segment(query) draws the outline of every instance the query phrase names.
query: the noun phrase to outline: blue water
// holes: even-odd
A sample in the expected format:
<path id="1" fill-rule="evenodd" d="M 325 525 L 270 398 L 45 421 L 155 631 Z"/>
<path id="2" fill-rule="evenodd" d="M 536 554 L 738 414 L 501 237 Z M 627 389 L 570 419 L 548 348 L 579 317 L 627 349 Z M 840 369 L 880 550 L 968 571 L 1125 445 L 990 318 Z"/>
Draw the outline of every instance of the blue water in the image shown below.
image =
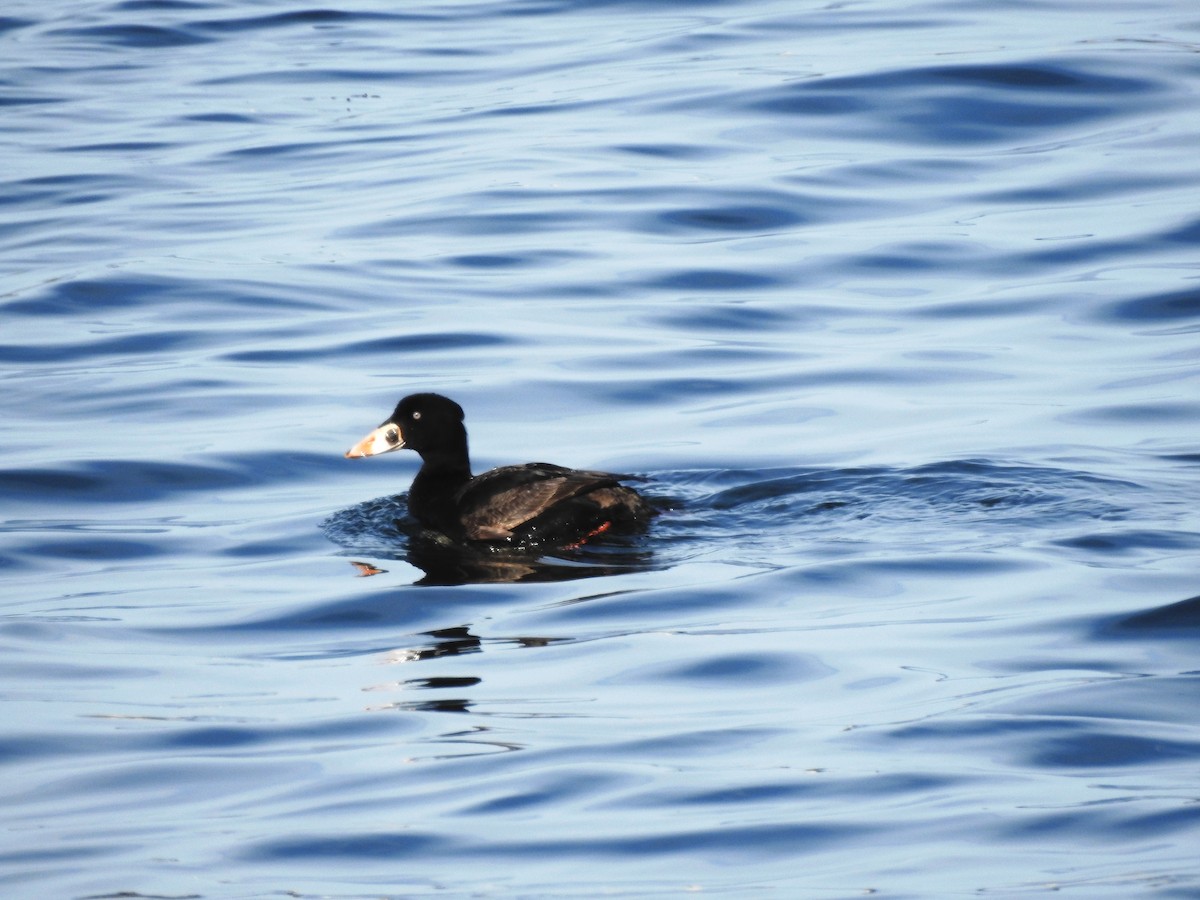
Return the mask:
<path id="1" fill-rule="evenodd" d="M 0 892 L 5 897 L 855 897 L 1200 897 L 1200 12 L 1181 2 L 578 2 L 563 0 L 302 6 L 291 0 L 143 0 L 90 4 L 13 2 L 0 14 L 0 686 Z M 535 459 L 635 474 L 664 510 L 648 534 L 550 558 L 452 567 L 416 554 L 398 520 L 417 461 L 410 453 L 348 462 L 341 453 L 414 390 L 440 390 L 465 406 L 476 468 Z"/>

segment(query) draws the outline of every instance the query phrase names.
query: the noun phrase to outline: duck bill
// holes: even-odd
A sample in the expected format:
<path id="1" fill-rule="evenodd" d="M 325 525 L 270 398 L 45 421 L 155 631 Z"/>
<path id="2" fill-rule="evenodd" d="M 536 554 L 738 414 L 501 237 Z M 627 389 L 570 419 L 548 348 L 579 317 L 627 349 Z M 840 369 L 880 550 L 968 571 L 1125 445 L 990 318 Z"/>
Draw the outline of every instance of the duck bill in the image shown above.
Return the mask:
<path id="1" fill-rule="evenodd" d="M 345 458 L 350 459 L 374 456 L 404 448 L 405 444 L 396 425 L 388 423 L 372 431 L 353 446 L 345 454 Z"/>

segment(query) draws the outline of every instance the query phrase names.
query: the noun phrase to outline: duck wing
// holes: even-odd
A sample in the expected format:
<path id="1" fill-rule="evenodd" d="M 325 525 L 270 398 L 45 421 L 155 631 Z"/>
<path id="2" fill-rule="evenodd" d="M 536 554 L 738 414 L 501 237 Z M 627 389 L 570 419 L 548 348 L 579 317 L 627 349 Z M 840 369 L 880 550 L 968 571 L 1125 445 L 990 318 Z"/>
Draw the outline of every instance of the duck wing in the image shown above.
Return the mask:
<path id="1" fill-rule="evenodd" d="M 616 477 L 608 473 L 572 469 L 547 463 L 531 463 L 496 468 L 475 477 L 457 493 L 456 498 L 466 538 L 473 540 L 497 540 L 511 537 L 515 529 L 564 501 L 599 488 L 618 485 Z"/>

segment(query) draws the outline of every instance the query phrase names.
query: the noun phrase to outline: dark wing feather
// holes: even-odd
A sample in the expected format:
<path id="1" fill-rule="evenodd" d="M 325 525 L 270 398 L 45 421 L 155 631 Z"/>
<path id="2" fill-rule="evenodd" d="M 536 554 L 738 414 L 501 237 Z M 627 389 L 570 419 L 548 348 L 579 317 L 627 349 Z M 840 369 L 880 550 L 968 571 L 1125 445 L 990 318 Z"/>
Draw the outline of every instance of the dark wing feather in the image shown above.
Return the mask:
<path id="1" fill-rule="evenodd" d="M 562 501 L 600 487 L 617 485 L 616 477 L 607 473 L 577 470 L 546 463 L 532 463 L 497 468 L 477 476 L 460 491 L 456 498 L 467 538 L 474 540 L 496 540 L 510 537 L 514 529 Z"/>

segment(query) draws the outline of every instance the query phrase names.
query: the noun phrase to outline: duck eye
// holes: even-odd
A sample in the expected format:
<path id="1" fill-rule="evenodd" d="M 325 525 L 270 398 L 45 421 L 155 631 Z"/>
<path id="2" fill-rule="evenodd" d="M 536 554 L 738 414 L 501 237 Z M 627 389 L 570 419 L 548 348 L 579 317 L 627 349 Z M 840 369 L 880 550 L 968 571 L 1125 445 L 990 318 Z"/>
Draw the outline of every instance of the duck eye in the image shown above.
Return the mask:
<path id="1" fill-rule="evenodd" d="M 388 430 L 385 434 L 385 438 L 389 444 L 395 445 L 399 440 L 399 433 L 397 429 L 393 428 Z"/>
<path id="2" fill-rule="evenodd" d="M 421 411 L 413 411 L 410 417 L 414 420 L 419 420 L 421 417 Z"/>

